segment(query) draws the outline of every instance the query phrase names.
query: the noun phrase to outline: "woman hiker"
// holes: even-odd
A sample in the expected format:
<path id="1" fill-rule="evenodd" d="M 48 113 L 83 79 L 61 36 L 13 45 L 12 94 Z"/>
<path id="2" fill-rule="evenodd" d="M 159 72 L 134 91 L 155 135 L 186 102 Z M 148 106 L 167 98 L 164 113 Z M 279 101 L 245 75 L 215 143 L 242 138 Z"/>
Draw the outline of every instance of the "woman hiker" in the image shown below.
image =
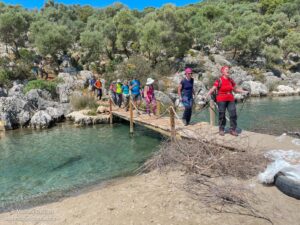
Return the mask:
<path id="1" fill-rule="evenodd" d="M 98 77 L 94 84 L 94 86 L 97 92 L 97 100 L 101 100 L 102 98 L 102 82 L 101 82 L 99 77 Z"/>
<path id="2" fill-rule="evenodd" d="M 185 108 L 182 119 L 185 126 L 189 125 L 191 119 L 193 102 L 194 88 L 194 80 L 191 75 L 192 73 L 192 69 L 190 68 L 186 68 L 185 71 L 185 78 L 181 80 L 181 81 L 178 88 L 178 93 L 180 100 Z"/>
<path id="3" fill-rule="evenodd" d="M 235 83 L 229 76 L 229 67 L 224 65 L 221 69 L 221 77 L 215 81 L 215 82 L 213 86 L 209 91 L 206 96 L 206 100 L 215 90 L 217 93 L 216 99 L 218 107 L 219 113 L 219 134 L 222 136 L 226 135 L 225 134 L 224 129 L 225 131 L 226 121 L 226 108 L 229 113 L 230 117 L 230 134 L 234 136 L 238 136 L 238 134 L 236 130 L 237 126 L 237 116 L 234 95 L 233 97 L 233 92 L 245 94 L 247 95 L 249 91 L 245 91 L 241 89 L 237 88 Z"/>
<path id="4" fill-rule="evenodd" d="M 153 87 L 154 80 L 151 78 L 147 78 L 146 86 L 144 88 L 144 96 L 146 103 L 146 111 L 149 116 L 150 116 L 151 112 L 150 108 L 152 108 L 152 112 L 155 116 L 156 112 L 156 101 L 154 91 L 154 85 Z"/>
<path id="5" fill-rule="evenodd" d="M 117 104 L 119 107 L 120 108 L 121 108 L 122 102 L 122 86 L 123 86 L 120 79 L 117 80 L 116 88 L 116 92 Z"/>
<path id="6" fill-rule="evenodd" d="M 129 105 L 130 93 L 129 88 L 128 81 L 124 81 L 124 83 L 122 87 L 123 97 L 125 109 L 127 112 L 129 109 Z"/>

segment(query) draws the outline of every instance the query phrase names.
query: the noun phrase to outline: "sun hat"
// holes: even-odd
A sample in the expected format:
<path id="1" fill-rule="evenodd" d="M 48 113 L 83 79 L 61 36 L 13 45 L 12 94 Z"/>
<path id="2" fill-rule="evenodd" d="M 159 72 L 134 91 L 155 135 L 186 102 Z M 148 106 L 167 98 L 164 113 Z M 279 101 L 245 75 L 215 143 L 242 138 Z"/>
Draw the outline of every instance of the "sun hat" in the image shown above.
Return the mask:
<path id="1" fill-rule="evenodd" d="M 192 69 L 190 68 L 186 68 L 185 70 L 185 74 L 191 74 L 192 73 Z"/>
<path id="2" fill-rule="evenodd" d="M 121 80 L 119 79 L 118 78 L 117 83 L 121 83 Z"/>
<path id="3" fill-rule="evenodd" d="M 151 79 L 153 78 L 147 78 L 147 80 L 146 85 L 150 85 L 154 83 L 155 80 Z"/>

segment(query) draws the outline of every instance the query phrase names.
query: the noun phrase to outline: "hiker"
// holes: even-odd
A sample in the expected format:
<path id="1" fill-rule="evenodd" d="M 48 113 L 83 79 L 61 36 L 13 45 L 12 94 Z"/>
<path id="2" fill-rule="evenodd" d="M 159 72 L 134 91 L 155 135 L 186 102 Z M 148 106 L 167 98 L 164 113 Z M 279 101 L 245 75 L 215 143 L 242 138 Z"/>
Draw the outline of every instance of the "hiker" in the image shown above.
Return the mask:
<path id="1" fill-rule="evenodd" d="M 45 80 L 49 79 L 48 78 L 48 74 L 45 70 L 44 67 L 44 63 L 42 60 L 39 65 L 39 72 L 42 79 L 43 79 L 43 78 L 45 74 Z"/>
<path id="2" fill-rule="evenodd" d="M 130 96 L 129 89 L 128 81 L 124 81 L 124 83 L 122 87 L 123 98 L 124 102 L 125 110 L 128 111 L 129 109 L 129 100 Z"/>
<path id="3" fill-rule="evenodd" d="M 122 102 L 122 86 L 123 86 L 120 79 L 117 80 L 116 89 L 116 94 L 117 104 L 119 107 L 120 108 L 121 108 Z"/>
<path id="4" fill-rule="evenodd" d="M 248 92 L 241 89 L 237 88 L 235 82 L 228 76 L 230 76 L 229 71 L 229 67 L 224 65 L 221 69 L 221 77 L 215 81 L 214 85 L 213 86 L 209 91 L 206 96 L 206 99 L 215 92 L 217 92 L 216 95 L 216 101 L 218 106 L 219 114 L 219 134 L 222 136 L 226 135 L 225 134 L 226 118 L 226 108 L 229 113 L 230 117 L 230 134 L 234 136 L 238 136 L 238 134 L 236 130 L 237 126 L 237 116 L 234 95 L 233 97 L 233 92 L 245 94 L 246 94 L 247 96 Z"/>
<path id="5" fill-rule="evenodd" d="M 95 76 L 92 76 L 90 80 L 89 81 L 89 87 L 88 88 L 91 93 L 91 96 L 94 96 L 95 90 L 95 84 L 96 80 Z"/>
<path id="6" fill-rule="evenodd" d="M 101 82 L 99 77 L 98 77 L 94 84 L 94 87 L 97 93 L 96 98 L 97 96 L 97 100 L 101 100 L 102 98 L 102 82 Z"/>
<path id="7" fill-rule="evenodd" d="M 144 88 L 144 97 L 146 101 L 146 111 L 149 116 L 150 116 L 150 106 L 152 107 L 152 111 L 155 116 L 156 112 L 156 101 L 154 91 L 154 85 L 153 87 L 154 80 L 151 78 L 147 78 L 146 86 Z"/>
<path id="8" fill-rule="evenodd" d="M 132 99 L 134 104 L 137 108 L 139 108 L 141 103 L 141 98 L 140 87 L 141 85 L 139 80 L 135 78 L 130 82 L 130 87 Z"/>
<path id="9" fill-rule="evenodd" d="M 112 100 L 115 105 L 117 105 L 117 101 L 116 90 L 116 81 L 112 81 L 112 82 L 109 88 L 111 94 Z"/>
<path id="10" fill-rule="evenodd" d="M 38 72 L 39 68 L 37 63 L 35 62 L 34 62 L 32 70 L 33 73 L 36 78 L 38 77 Z"/>
<path id="11" fill-rule="evenodd" d="M 183 115 L 182 120 L 185 126 L 189 125 L 191 119 L 193 103 L 193 95 L 195 95 L 194 90 L 194 80 L 192 77 L 192 69 L 190 68 L 186 68 L 185 71 L 185 78 L 181 80 L 181 81 L 178 88 L 178 93 L 180 100 L 182 103 L 185 109 Z"/>

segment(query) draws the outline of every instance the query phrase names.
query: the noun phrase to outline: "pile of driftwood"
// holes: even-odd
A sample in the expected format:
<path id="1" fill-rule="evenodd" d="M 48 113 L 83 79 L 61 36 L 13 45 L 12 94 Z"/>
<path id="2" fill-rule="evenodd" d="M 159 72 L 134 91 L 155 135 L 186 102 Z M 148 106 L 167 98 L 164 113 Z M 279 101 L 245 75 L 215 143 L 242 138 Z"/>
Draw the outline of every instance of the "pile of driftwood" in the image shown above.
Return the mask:
<path id="1" fill-rule="evenodd" d="M 146 172 L 156 169 L 164 170 L 169 169 L 180 169 L 186 171 L 186 181 L 183 188 L 194 198 L 200 201 L 209 208 L 219 213 L 232 213 L 242 215 L 250 216 L 266 220 L 272 224 L 272 221 L 260 214 L 253 205 L 257 204 L 259 200 L 255 196 L 249 187 L 244 186 L 239 182 L 233 182 L 237 180 L 247 180 L 252 178 L 265 169 L 268 162 L 261 154 L 257 154 L 250 149 L 246 151 L 233 151 L 219 146 L 213 143 L 209 143 L 199 140 L 182 140 L 173 142 L 167 141 L 162 144 L 159 151 L 149 160 L 143 165 L 143 171 Z"/>

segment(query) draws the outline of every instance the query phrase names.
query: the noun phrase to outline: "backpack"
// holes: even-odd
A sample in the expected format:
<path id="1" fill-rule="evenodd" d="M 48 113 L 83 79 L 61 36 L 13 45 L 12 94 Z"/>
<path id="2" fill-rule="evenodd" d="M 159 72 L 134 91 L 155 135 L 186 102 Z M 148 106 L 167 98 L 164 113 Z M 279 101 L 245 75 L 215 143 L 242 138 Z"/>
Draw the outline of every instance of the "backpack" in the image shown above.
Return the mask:
<path id="1" fill-rule="evenodd" d="M 217 102 L 217 98 L 218 92 L 222 85 L 222 81 L 221 77 L 219 78 L 218 79 L 219 83 L 217 88 L 211 95 L 211 99 L 215 102 Z M 230 78 L 228 78 L 231 83 L 232 84 L 233 84 L 233 80 Z"/>

